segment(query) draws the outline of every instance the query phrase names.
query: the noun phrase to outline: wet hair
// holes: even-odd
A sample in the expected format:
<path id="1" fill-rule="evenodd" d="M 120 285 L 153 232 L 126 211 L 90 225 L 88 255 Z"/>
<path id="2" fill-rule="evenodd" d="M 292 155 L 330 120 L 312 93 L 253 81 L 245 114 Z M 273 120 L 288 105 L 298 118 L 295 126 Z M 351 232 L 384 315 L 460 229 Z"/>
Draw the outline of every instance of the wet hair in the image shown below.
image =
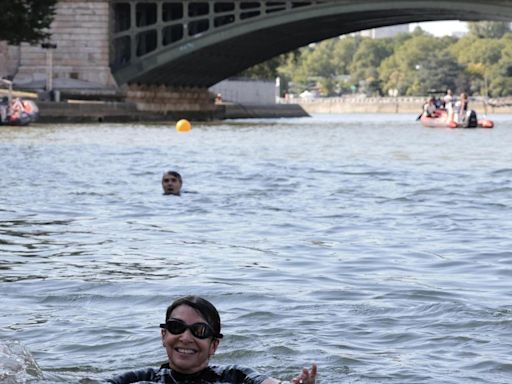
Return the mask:
<path id="1" fill-rule="evenodd" d="M 181 305 L 186 305 L 191 307 L 198 311 L 205 319 L 206 321 L 212 328 L 215 333 L 215 338 L 221 338 L 224 336 L 220 333 L 221 329 L 221 323 L 219 314 L 217 310 L 214 305 L 205 299 L 198 296 L 190 295 L 188 296 L 184 296 L 177 299 L 167 308 L 165 321 L 169 320 L 171 314 L 174 309 Z"/>
<path id="2" fill-rule="evenodd" d="M 162 175 L 165 177 L 167 175 L 176 177 L 180 183 L 181 184 L 183 184 L 181 175 L 178 172 L 174 171 L 167 171 Z"/>

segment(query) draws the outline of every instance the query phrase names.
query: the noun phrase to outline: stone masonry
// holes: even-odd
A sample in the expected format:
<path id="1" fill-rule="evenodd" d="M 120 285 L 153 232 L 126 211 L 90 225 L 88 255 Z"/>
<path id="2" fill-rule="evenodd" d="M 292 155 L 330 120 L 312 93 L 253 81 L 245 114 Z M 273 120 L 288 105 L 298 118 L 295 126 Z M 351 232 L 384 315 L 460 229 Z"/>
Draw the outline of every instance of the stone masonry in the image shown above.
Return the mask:
<path id="1" fill-rule="evenodd" d="M 152 112 L 164 114 L 168 114 L 177 111 L 184 111 L 197 113 L 202 112 L 210 115 L 215 112 L 214 95 L 206 89 L 200 88 L 178 88 L 174 89 L 164 86 L 138 85 L 134 84 L 125 88 L 127 101 L 135 103 L 140 111 Z"/>
<path id="2" fill-rule="evenodd" d="M 11 46 L 6 43 L 2 41 L 0 44 L 0 77 L 8 77 L 12 78 L 16 72 L 19 66 L 20 47 L 16 46 Z"/>
<path id="3" fill-rule="evenodd" d="M 175 113 L 189 112 L 195 114 L 209 116 L 215 113 L 215 107 L 211 93 L 206 89 L 175 89 L 163 86 L 129 85 L 117 86 L 110 69 L 110 0 L 60 0 L 57 5 L 55 18 L 51 26 L 52 37 L 50 42 L 56 44 L 57 48 L 52 50 L 53 61 L 53 88 L 63 92 L 86 93 L 93 94 L 94 90 L 115 90 L 125 96 L 125 100 L 136 107 L 140 111 L 165 115 Z M 47 60 L 48 51 L 39 45 L 30 45 L 25 43 L 17 47 L 9 46 L 4 42 L 0 42 L 0 76 L 13 76 L 15 88 L 41 90 L 45 89 L 48 71 Z"/>
<path id="4" fill-rule="evenodd" d="M 55 18 L 51 27 L 52 36 L 51 43 L 57 44 L 57 48 L 52 50 L 53 60 L 53 80 L 55 88 L 111 88 L 116 86 L 115 81 L 111 73 L 109 65 L 109 0 L 60 0 L 57 5 Z M 31 45 L 24 43 L 19 48 L 18 58 L 13 58 L 15 51 L 9 50 L 10 55 L 5 62 L 0 61 L 0 72 L 14 75 L 14 83 L 19 87 L 39 89 L 45 86 L 47 75 L 47 51 L 39 45 Z M 0 52 L 4 51 L 0 46 Z"/>

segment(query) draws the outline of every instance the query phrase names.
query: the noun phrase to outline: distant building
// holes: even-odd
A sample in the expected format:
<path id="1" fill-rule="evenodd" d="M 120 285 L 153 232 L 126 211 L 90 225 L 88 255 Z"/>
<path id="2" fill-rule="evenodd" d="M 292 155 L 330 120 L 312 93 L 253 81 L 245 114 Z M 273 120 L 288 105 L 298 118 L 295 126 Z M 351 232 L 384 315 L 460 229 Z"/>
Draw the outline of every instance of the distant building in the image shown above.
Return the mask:
<path id="1" fill-rule="evenodd" d="M 369 37 L 374 39 L 381 38 L 386 38 L 393 37 L 400 33 L 405 33 L 409 32 L 409 24 L 399 24 L 401 25 L 396 25 L 366 30 L 360 31 L 354 35 L 359 35 L 365 37 Z"/>

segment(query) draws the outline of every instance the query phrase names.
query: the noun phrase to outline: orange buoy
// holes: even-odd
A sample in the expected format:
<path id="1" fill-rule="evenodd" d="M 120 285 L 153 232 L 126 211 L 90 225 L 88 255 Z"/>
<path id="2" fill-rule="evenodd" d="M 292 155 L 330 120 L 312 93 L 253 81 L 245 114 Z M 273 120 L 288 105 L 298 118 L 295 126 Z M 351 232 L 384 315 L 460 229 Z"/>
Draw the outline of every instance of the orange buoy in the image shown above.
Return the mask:
<path id="1" fill-rule="evenodd" d="M 190 131 L 192 127 L 190 122 L 189 121 L 185 119 L 180 119 L 176 124 L 176 130 L 179 132 L 186 132 Z"/>

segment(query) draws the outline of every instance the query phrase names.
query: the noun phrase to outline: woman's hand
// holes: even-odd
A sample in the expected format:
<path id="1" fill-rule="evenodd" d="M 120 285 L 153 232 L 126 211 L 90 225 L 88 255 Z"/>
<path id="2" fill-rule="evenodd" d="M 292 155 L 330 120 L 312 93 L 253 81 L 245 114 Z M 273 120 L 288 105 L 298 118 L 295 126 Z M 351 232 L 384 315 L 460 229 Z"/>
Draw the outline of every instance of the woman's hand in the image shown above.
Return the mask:
<path id="1" fill-rule="evenodd" d="M 291 380 L 291 384 L 315 384 L 316 382 L 317 366 L 314 362 L 310 370 L 306 369 L 308 368 L 303 368 L 301 374 Z"/>

